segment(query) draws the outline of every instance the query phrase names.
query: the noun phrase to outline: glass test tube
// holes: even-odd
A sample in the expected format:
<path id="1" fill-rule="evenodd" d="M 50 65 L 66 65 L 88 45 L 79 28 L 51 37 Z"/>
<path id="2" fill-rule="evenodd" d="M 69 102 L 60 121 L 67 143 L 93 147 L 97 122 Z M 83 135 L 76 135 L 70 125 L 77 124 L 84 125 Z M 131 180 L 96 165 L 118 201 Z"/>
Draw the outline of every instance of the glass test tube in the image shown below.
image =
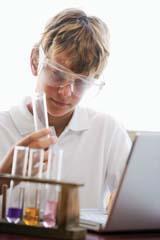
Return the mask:
<path id="1" fill-rule="evenodd" d="M 24 211 L 23 222 L 27 225 L 38 225 L 39 221 L 39 214 L 40 202 L 41 184 L 33 183 L 27 183 L 26 186 L 25 204 Z M 29 161 L 28 170 L 28 177 L 36 177 L 41 178 L 44 165 L 44 150 L 42 149 L 30 149 Z"/>
<path id="2" fill-rule="evenodd" d="M 54 227 L 56 224 L 56 216 L 58 199 L 58 195 L 60 190 L 58 184 L 57 186 L 49 185 L 50 184 L 46 185 L 46 195 L 45 193 L 46 198 L 45 203 L 45 207 L 43 219 L 43 225 L 46 227 Z M 61 179 L 62 161 L 63 152 L 62 149 L 59 148 L 58 145 L 54 145 L 56 146 L 50 146 L 49 151 L 48 162 L 47 169 L 47 173 L 46 175 L 47 179 L 53 180 L 59 180 Z"/>
<path id="3" fill-rule="evenodd" d="M 54 186 L 45 185 L 44 190 L 46 193 L 43 198 L 43 201 L 45 197 L 46 198 L 44 202 L 45 202 L 45 207 L 41 208 L 41 212 L 44 218 L 43 224 L 47 227 L 50 227 L 55 225 L 55 221 L 57 202 L 58 196 L 59 186 L 54 187 Z M 45 93 L 41 92 L 36 92 L 33 97 L 32 99 L 33 109 L 34 119 L 35 131 L 39 130 L 43 128 L 48 128 L 49 124 L 48 121 L 48 117 L 46 101 L 46 97 Z M 57 144 L 50 146 L 48 156 L 48 165 L 47 172 L 46 174 L 48 179 L 52 179 L 59 180 L 61 179 L 62 157 L 63 153 L 62 149 Z M 53 126 L 51 135 L 56 135 L 56 133 L 54 128 Z"/>
<path id="4" fill-rule="evenodd" d="M 49 127 L 48 116 L 46 100 L 46 94 L 43 92 L 35 92 L 32 98 L 33 111 L 34 123 L 35 131 L 41 130 L 43 128 L 47 128 Z M 51 128 L 52 132 L 51 135 L 54 136 L 56 136 L 56 133 L 54 127 Z"/>
<path id="5" fill-rule="evenodd" d="M 46 96 L 44 92 L 35 92 L 32 98 L 33 112 L 34 121 L 35 131 L 39 130 L 43 128 L 48 128 L 48 117 L 46 101 Z"/>
<path id="6" fill-rule="evenodd" d="M 12 180 L 10 182 L 9 197 L 8 204 L 7 213 L 6 217 L 8 222 L 13 223 L 17 223 L 21 220 L 23 211 L 24 197 L 24 183 L 18 183 L 18 184 Z M 28 157 L 29 148 L 27 147 L 19 146 L 15 146 L 13 158 L 11 174 L 14 175 L 22 176 L 22 177 L 26 176 L 27 167 Z"/>

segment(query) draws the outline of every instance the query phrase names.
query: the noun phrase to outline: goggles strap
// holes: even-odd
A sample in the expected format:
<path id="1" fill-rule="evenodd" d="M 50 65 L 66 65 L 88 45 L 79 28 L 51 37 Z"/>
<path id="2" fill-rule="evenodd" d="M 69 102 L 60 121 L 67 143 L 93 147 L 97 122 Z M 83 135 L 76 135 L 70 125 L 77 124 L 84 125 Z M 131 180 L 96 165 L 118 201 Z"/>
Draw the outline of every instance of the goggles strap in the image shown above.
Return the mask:
<path id="1" fill-rule="evenodd" d="M 43 67 L 44 59 L 45 59 L 45 55 L 41 45 L 39 47 L 39 58 L 38 71 L 38 75 L 40 73 Z"/>

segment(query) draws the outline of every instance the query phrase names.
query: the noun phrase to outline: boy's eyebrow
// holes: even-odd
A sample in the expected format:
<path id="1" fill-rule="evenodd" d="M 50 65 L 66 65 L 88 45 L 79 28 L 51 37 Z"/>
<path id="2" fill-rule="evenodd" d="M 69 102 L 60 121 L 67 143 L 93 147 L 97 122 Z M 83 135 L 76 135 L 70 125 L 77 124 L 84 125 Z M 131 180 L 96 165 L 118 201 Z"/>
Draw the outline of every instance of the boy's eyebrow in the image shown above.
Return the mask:
<path id="1" fill-rule="evenodd" d="M 57 68 L 57 70 L 63 71 L 68 73 L 69 74 L 74 75 L 80 78 L 85 79 L 89 77 L 78 73 L 76 73 L 74 72 L 68 68 L 67 68 L 64 66 L 60 64 L 55 61 L 50 62 L 52 61 L 48 58 L 44 58 L 46 59 L 49 66 L 52 67 L 52 66 L 56 68 Z"/>

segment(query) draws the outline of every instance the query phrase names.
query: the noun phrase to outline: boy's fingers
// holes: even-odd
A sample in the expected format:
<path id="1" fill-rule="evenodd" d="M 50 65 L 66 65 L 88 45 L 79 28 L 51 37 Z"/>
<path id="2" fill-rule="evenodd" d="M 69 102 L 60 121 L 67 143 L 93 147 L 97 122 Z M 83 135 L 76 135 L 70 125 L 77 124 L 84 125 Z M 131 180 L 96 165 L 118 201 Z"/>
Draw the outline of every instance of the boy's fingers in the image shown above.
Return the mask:
<path id="1" fill-rule="evenodd" d="M 55 139 L 54 138 L 49 136 L 50 137 L 44 138 L 42 138 L 35 141 L 32 141 L 28 146 L 31 148 L 41 148 L 45 149 L 49 147 L 51 145 L 55 143 Z"/>
<path id="2" fill-rule="evenodd" d="M 32 133 L 21 140 L 16 144 L 19 145 L 27 146 L 34 141 L 35 141 L 40 138 L 50 134 L 51 132 L 51 130 L 49 128 L 46 129 L 46 128 Z"/>

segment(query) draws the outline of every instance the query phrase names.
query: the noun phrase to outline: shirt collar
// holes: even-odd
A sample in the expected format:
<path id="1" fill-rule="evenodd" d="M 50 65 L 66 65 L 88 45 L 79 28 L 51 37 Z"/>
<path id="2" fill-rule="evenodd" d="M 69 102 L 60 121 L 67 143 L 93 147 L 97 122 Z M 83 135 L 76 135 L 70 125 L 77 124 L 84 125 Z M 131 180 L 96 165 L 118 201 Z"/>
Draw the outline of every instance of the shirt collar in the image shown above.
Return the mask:
<path id="1" fill-rule="evenodd" d="M 26 97 L 23 101 L 20 106 L 16 107 L 16 106 L 11 108 L 10 110 L 10 114 L 13 121 L 17 129 L 20 133 L 22 136 L 30 133 L 34 131 L 34 121 L 33 116 L 30 112 L 27 107 L 27 103 L 30 101 L 30 97 Z M 82 108 L 78 106 L 74 111 L 73 115 L 67 127 L 66 126 L 66 130 L 79 131 L 87 130 L 89 127 L 90 126 L 89 121 L 89 115 L 87 109 L 83 108 Z"/>
<path id="2" fill-rule="evenodd" d="M 89 127 L 90 126 L 89 121 L 89 117 L 87 109 L 82 108 L 78 106 L 75 110 L 71 119 L 67 127 L 69 129 L 73 131 L 80 131 L 87 130 Z"/>

